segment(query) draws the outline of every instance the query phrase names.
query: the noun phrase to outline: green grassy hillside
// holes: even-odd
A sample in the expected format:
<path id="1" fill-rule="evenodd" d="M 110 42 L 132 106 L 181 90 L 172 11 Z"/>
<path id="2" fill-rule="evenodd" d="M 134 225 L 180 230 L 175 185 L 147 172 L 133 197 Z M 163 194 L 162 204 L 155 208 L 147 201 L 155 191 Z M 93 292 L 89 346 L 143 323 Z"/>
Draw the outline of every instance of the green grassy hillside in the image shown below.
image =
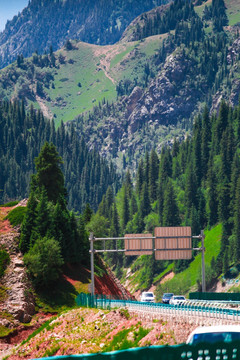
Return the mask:
<path id="1" fill-rule="evenodd" d="M 167 36 L 154 36 L 140 42 L 120 43 L 109 46 L 102 46 L 92 45 L 81 42 L 72 42 L 72 50 L 63 49 L 55 53 L 55 66 L 40 66 L 35 63 L 36 55 L 29 59 L 24 59 L 22 64 L 18 67 L 15 63 L 2 70 L 2 75 L 0 81 L 0 94 L 6 98 L 24 98 L 29 104 L 33 104 L 42 110 L 45 116 L 55 119 L 57 126 L 62 121 L 67 121 L 72 120 L 78 115 L 84 112 L 92 110 L 94 106 L 105 101 L 111 102 L 117 99 L 116 87 L 119 82 L 127 80 L 136 81 L 139 83 L 143 82 L 144 70 L 145 66 L 149 59 L 159 48 L 162 41 Z M 40 86 L 40 90 L 37 90 L 37 86 Z M 154 64 L 151 69 L 154 71 Z"/>
<path id="2" fill-rule="evenodd" d="M 227 9 L 227 14 L 229 21 L 229 25 L 232 26 L 240 22 L 240 10 L 239 1 L 237 0 L 225 0 L 225 4 Z M 200 6 L 196 6 L 195 9 L 199 16 L 202 16 L 203 14 L 204 9 L 206 5 L 208 6 L 212 4 L 212 0 L 208 0 L 205 2 Z"/>

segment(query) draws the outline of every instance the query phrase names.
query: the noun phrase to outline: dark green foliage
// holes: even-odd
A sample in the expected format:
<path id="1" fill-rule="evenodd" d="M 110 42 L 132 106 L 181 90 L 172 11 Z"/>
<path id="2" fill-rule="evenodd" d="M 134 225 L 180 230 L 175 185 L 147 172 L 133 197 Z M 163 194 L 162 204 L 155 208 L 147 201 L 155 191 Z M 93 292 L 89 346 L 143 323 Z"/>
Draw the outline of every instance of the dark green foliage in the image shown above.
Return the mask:
<path id="1" fill-rule="evenodd" d="M 21 225 L 23 221 L 26 211 L 26 207 L 19 206 L 9 212 L 6 218 L 9 220 L 11 225 L 14 226 Z"/>
<path id="2" fill-rule="evenodd" d="M 180 223 L 179 210 L 177 205 L 175 192 L 172 184 L 170 180 L 169 180 L 166 185 L 164 194 L 163 211 L 163 226 L 176 226 L 180 225 Z"/>
<path id="3" fill-rule="evenodd" d="M 114 336 L 112 341 L 108 345 L 104 347 L 104 352 L 108 351 L 129 349 L 130 348 L 139 346 L 139 341 L 143 338 L 149 333 L 150 329 L 145 329 L 141 327 L 140 327 L 134 331 L 134 327 L 130 327 L 132 328 L 122 330 L 122 331 L 118 332 L 118 334 Z M 130 332 L 133 333 L 133 340 L 128 340 L 128 335 Z"/>
<path id="4" fill-rule="evenodd" d="M 33 277 L 33 281 L 36 285 L 41 287 L 45 286 L 49 286 L 56 281 L 59 277 L 63 263 L 64 263 L 63 259 L 61 255 L 61 249 L 57 241 L 52 238 L 45 237 L 37 239 L 34 245 L 30 250 L 24 257 L 24 261 L 27 266 L 28 270 Z"/>
<path id="5" fill-rule="evenodd" d="M 65 46 L 65 49 L 69 51 L 70 49 L 71 51 L 73 47 L 71 42 L 69 41 L 71 40 L 67 40 L 64 46 Z"/>
<path id="6" fill-rule="evenodd" d="M 140 28 L 139 26 L 135 35 L 137 40 L 150 36 L 160 34 L 166 33 L 172 30 L 176 29 L 175 37 L 179 39 L 178 41 L 184 43 L 189 44 L 190 41 L 198 41 L 203 35 L 202 24 L 199 18 L 195 12 L 191 1 L 179 0 L 174 0 L 169 7 L 167 7 L 164 13 L 156 12 L 154 18 L 150 17 L 145 19 L 144 27 Z M 187 21 L 191 20 L 191 31 L 189 30 Z"/>
<path id="7" fill-rule="evenodd" d="M 100 158 L 97 152 L 88 150 L 83 139 L 79 138 L 72 126 L 67 130 L 63 124 L 56 131 L 53 123 L 44 119 L 41 113 L 36 111 L 31 108 L 29 113 L 25 111 L 24 103 L 19 103 L 1 102 L 0 107 L 1 130 L 0 135 L 0 166 L 1 170 L 0 185 L 0 203 L 3 203 L 11 199 L 23 198 L 28 197 L 30 178 L 35 169 L 34 158 L 40 156 L 37 162 L 36 166 L 41 169 L 39 177 L 35 179 L 36 183 L 32 186 L 45 186 L 50 181 L 52 184 L 48 194 L 49 199 L 55 198 L 59 192 L 65 194 L 62 185 L 64 176 L 66 180 L 66 188 L 68 192 L 68 204 L 69 208 L 82 212 L 88 202 L 95 211 L 108 187 L 114 183 L 114 191 L 118 190 L 118 177 L 113 166 L 108 164 Z M 50 156 L 52 161 L 56 160 L 56 165 L 58 168 L 58 183 L 50 176 L 53 169 L 50 168 L 46 169 L 44 163 L 44 156 Z M 39 156 L 40 150 L 46 141 L 47 143 Z M 60 155 L 56 155 L 56 148 L 59 154 Z M 62 164 L 60 157 L 64 160 Z"/>
<path id="8" fill-rule="evenodd" d="M 8 253 L 4 248 L 0 248 L 0 279 L 4 274 L 5 270 L 7 266 L 10 262 L 10 257 Z"/>
<path id="9" fill-rule="evenodd" d="M 66 193 L 62 171 L 59 166 L 61 160 L 54 146 L 46 143 L 43 147 L 36 161 L 37 172 L 32 178 L 30 198 L 28 202 L 26 214 L 21 229 L 20 248 L 23 253 L 27 253 L 25 262 L 35 269 L 31 271 L 34 276 L 36 266 L 36 271 L 40 271 L 40 264 L 44 258 L 36 258 L 38 250 L 42 252 L 41 245 L 41 241 L 43 238 L 47 241 L 54 247 L 54 242 L 56 242 L 59 249 L 60 256 L 62 261 L 72 263 L 82 263 L 85 259 L 88 253 L 87 236 L 82 216 L 79 229 L 74 213 L 68 211 L 65 197 Z M 50 265 L 46 261 L 45 268 L 45 273 L 39 274 L 35 282 L 39 285 L 45 281 L 43 278 L 46 274 Z M 54 272 L 53 276 L 57 275 Z"/>
<path id="10" fill-rule="evenodd" d="M 226 7 L 224 1 L 225 0 L 213 0 L 212 3 L 212 10 L 211 8 L 213 23 L 213 27 L 215 31 L 223 31 L 223 26 L 229 25 L 228 24 L 228 19 L 226 13 Z"/>
<path id="11" fill-rule="evenodd" d="M 58 154 L 56 148 L 53 144 L 49 144 L 46 142 L 42 148 L 39 155 L 35 160 L 36 169 L 37 173 L 33 181 L 35 186 L 39 189 L 43 189 L 46 193 L 48 201 L 52 201 L 55 205 L 59 199 L 66 196 L 66 191 L 64 187 L 64 177 L 60 166 L 62 163 L 62 159 Z"/>
<path id="12" fill-rule="evenodd" d="M 30 195 L 25 216 L 22 223 L 21 228 L 21 234 L 19 246 L 22 253 L 26 253 L 30 248 L 30 244 L 34 242 L 32 240 L 36 223 L 37 212 L 36 214 L 37 200 L 35 194 L 32 192 Z"/>

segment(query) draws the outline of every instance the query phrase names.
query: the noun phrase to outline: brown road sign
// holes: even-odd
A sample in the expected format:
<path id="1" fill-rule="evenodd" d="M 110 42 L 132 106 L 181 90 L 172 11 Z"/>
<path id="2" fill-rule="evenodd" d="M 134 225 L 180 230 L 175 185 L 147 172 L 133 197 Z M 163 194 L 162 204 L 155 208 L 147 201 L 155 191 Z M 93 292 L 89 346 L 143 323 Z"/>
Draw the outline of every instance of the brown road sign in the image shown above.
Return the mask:
<path id="1" fill-rule="evenodd" d="M 125 250 L 125 255 L 151 255 L 153 251 L 153 243 L 152 238 L 153 238 L 152 234 L 148 233 L 149 234 L 127 234 L 123 237 L 125 237 L 125 246 L 126 252 Z"/>
<path id="2" fill-rule="evenodd" d="M 167 260 L 188 259 L 192 259 L 192 242 L 191 227 L 156 227 L 154 232 L 155 238 L 155 260 Z"/>

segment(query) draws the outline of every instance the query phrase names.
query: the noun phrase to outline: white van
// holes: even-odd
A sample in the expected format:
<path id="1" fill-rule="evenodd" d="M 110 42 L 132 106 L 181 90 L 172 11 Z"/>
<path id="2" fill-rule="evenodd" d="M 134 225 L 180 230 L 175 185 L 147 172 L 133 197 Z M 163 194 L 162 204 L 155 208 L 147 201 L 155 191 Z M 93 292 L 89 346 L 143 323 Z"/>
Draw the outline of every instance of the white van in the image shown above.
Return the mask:
<path id="1" fill-rule="evenodd" d="M 154 292 L 144 292 L 141 294 L 141 298 L 140 301 L 143 302 L 153 302 L 151 303 L 155 302 L 155 297 L 153 293 Z"/>

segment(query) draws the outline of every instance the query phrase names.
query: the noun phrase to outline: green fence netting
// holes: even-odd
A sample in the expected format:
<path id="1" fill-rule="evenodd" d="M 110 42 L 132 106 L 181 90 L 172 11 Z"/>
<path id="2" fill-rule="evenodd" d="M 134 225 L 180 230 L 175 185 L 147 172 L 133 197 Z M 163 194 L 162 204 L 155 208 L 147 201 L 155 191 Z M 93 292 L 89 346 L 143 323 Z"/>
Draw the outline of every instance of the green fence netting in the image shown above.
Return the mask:
<path id="1" fill-rule="evenodd" d="M 80 293 L 76 298 L 76 302 L 78 306 L 84 307 L 95 308 L 110 309 L 111 307 L 111 303 L 113 299 L 103 295 L 97 295 L 93 296 L 90 294 Z"/>
<path id="2" fill-rule="evenodd" d="M 41 360 L 78 360 L 128 360 L 126 359 L 135 360 L 234 360 L 240 360 L 240 342 L 234 342 L 232 343 L 206 344 L 200 344 L 197 346 L 182 345 L 170 346 L 153 346 L 117 351 L 106 353 L 89 354 L 77 355 L 59 356 L 43 358 Z"/>
<path id="3" fill-rule="evenodd" d="M 222 293 L 200 292 L 194 292 L 189 294 L 189 299 L 194 300 L 212 300 L 219 301 L 217 300 L 224 301 L 240 301 L 240 293 Z"/>

